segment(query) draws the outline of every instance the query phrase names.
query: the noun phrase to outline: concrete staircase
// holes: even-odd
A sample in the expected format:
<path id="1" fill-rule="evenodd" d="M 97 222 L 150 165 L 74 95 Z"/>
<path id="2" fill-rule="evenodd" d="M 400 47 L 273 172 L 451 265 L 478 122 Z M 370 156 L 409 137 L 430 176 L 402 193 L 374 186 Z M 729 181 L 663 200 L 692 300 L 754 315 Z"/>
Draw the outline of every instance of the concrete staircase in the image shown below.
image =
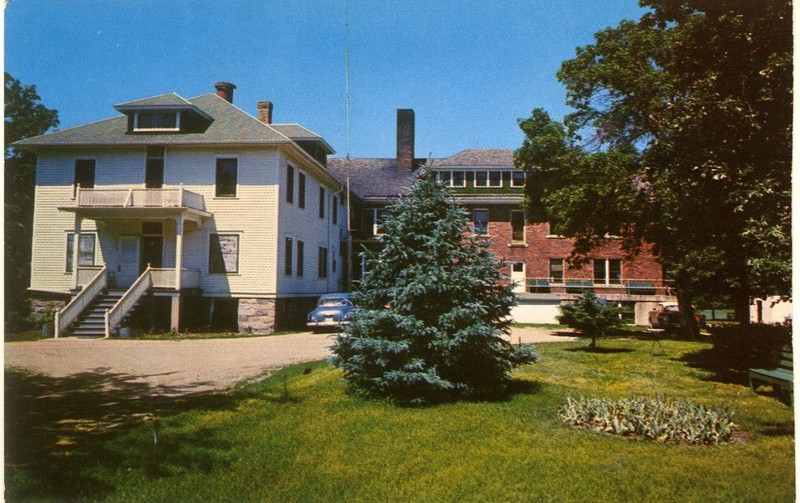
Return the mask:
<path id="1" fill-rule="evenodd" d="M 70 336 L 97 337 L 105 337 L 105 312 L 113 307 L 119 300 L 125 292 L 125 290 L 110 290 L 105 293 L 97 296 L 68 329 L 65 335 Z"/>

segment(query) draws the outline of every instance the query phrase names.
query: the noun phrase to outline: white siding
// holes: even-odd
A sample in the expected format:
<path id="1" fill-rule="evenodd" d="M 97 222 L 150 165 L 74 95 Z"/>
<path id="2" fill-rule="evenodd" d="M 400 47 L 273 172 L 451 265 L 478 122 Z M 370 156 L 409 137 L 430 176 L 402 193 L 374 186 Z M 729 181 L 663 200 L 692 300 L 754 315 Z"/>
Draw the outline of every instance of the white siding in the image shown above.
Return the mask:
<path id="1" fill-rule="evenodd" d="M 332 225 L 331 216 L 332 195 L 336 195 L 341 200 L 344 193 L 337 193 L 339 188 L 322 181 L 322 177 L 315 174 L 313 169 L 297 160 L 283 157 L 279 171 L 281 188 L 278 201 L 279 226 L 278 235 L 278 293 L 284 296 L 311 296 L 340 290 L 343 266 L 339 251 L 341 231 L 346 228 L 346 211 L 344 206 L 338 207 L 338 225 Z M 286 163 L 295 167 L 294 202 L 290 205 L 286 200 Z M 285 245 L 285 237 L 291 237 L 294 243 L 293 252 L 292 274 L 288 276 L 284 273 Z M 320 246 L 328 249 L 328 278 L 318 278 L 318 252 Z M 298 171 L 306 175 L 306 194 L 305 209 L 300 209 L 298 203 Z M 304 274 L 301 278 L 297 274 L 297 240 L 304 242 Z M 319 186 L 325 187 L 325 214 L 323 219 L 319 219 Z M 336 272 L 332 268 L 334 258 L 337 263 Z"/>
<path id="2" fill-rule="evenodd" d="M 73 204 L 74 159 L 79 158 L 96 158 L 85 152 L 77 152 L 68 156 L 63 155 L 47 156 L 42 155 L 38 156 L 32 245 L 31 289 L 66 292 L 72 288 L 72 273 L 66 272 L 66 257 L 67 235 L 73 231 L 75 222 L 74 214 L 60 211 L 56 207 Z M 101 243 L 96 241 L 95 265 L 104 265 Z M 93 220 L 84 220 L 82 224 L 82 232 L 95 232 L 97 228 Z"/>
<path id="3" fill-rule="evenodd" d="M 164 188 L 176 187 L 182 182 L 185 189 L 204 195 L 206 210 L 214 215 L 200 227 L 190 222 L 185 223 L 182 266 L 201 270 L 201 287 L 208 296 L 272 296 L 276 294 L 277 240 L 277 180 L 280 155 L 275 150 L 255 149 L 179 149 L 167 147 L 165 158 Z M 73 191 L 74 161 L 78 158 L 96 158 L 95 188 L 140 188 L 144 186 L 145 148 L 123 150 L 73 151 L 38 156 L 36 203 L 34 218 L 31 289 L 67 292 L 72 286 L 70 273 L 65 272 L 67 235 L 74 227 L 74 214 L 56 209 L 60 206 L 74 206 Z M 238 272 L 234 274 L 208 274 L 209 234 L 232 233 L 240 235 Z M 95 263 L 102 266 L 105 257 L 114 271 L 119 235 L 139 235 L 140 219 L 104 221 L 100 227 Z M 238 189 L 235 198 L 218 198 L 214 196 L 217 157 L 234 157 L 238 159 Z M 175 224 L 168 221 L 165 225 L 163 267 L 175 267 Z M 84 219 L 82 232 L 98 231 L 94 221 Z"/>
<path id="4" fill-rule="evenodd" d="M 201 273 L 201 287 L 205 296 L 246 296 L 250 295 L 271 296 L 276 294 L 276 256 L 277 214 L 276 210 L 278 153 L 274 151 L 233 149 L 229 150 L 171 151 L 168 147 L 165 164 L 165 185 L 172 186 L 184 182 L 184 189 L 204 195 L 206 210 L 215 216 L 198 229 L 192 222 L 185 224 L 183 248 L 184 252 L 183 263 L 185 268 L 199 269 Z M 226 274 L 209 274 L 209 240 L 211 234 L 239 234 L 239 251 L 238 272 Z M 236 197 L 215 197 L 215 186 L 216 158 L 231 157 L 238 159 L 238 184 Z"/>

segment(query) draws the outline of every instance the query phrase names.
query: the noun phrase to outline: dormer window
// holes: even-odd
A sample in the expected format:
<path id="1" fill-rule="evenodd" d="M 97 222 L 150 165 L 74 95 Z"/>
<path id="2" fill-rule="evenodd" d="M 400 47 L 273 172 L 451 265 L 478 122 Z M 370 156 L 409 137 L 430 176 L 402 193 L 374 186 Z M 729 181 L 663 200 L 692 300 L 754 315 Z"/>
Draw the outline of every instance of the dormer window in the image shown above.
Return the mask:
<path id="1" fill-rule="evenodd" d="M 133 131 L 146 131 L 175 132 L 180 131 L 180 121 L 181 115 L 180 111 L 142 111 L 134 113 L 134 120 Z"/>

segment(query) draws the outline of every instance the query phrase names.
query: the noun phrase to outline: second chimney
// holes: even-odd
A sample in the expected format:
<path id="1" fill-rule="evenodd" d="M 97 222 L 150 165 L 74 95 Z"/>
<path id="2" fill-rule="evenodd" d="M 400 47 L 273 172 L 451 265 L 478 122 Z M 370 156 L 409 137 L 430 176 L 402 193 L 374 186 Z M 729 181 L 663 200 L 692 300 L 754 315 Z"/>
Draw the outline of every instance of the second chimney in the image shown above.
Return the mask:
<path id="1" fill-rule="evenodd" d="M 414 113 L 413 109 L 397 109 L 397 169 L 412 171 L 414 168 L 414 140 L 415 136 L 414 131 Z"/>
<path id="2" fill-rule="evenodd" d="M 270 101 L 257 101 L 257 114 L 258 120 L 265 124 L 272 124 L 272 116 L 273 106 Z"/>
<path id="3" fill-rule="evenodd" d="M 215 87 L 217 90 L 217 95 L 224 99 L 230 103 L 233 103 L 233 97 L 236 86 L 231 83 L 222 81 L 215 83 Z"/>

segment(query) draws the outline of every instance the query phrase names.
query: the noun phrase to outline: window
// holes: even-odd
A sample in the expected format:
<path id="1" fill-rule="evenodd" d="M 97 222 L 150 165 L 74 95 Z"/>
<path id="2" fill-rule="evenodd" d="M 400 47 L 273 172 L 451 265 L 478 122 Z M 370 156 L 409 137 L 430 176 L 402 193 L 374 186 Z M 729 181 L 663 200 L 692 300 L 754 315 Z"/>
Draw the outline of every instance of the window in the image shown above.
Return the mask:
<path id="1" fill-rule="evenodd" d="M 477 209 L 473 211 L 473 231 L 477 234 L 488 234 L 488 210 L 484 209 Z"/>
<path id="2" fill-rule="evenodd" d="M 466 187 L 466 177 L 464 171 L 451 171 L 437 171 L 437 178 L 439 182 L 448 187 Z"/>
<path id="3" fill-rule="evenodd" d="M 325 214 L 325 190 L 322 186 L 319 189 L 319 218 L 324 218 Z"/>
<path id="4" fill-rule="evenodd" d="M 287 165 L 286 174 L 286 202 L 290 204 L 294 204 L 294 167 L 290 165 Z"/>
<path id="5" fill-rule="evenodd" d="M 378 236 L 383 235 L 381 227 L 384 220 L 388 215 L 388 210 L 384 209 L 366 209 L 363 213 L 363 230 L 366 236 Z"/>
<path id="6" fill-rule="evenodd" d="M 220 158 L 216 160 L 216 190 L 215 195 L 218 197 L 235 197 L 237 192 L 238 172 L 238 161 L 234 158 Z"/>
<path id="7" fill-rule="evenodd" d="M 150 112 L 139 112 L 135 114 L 134 130 L 178 131 L 180 128 L 180 113 L 173 111 L 154 111 Z"/>
<path id="8" fill-rule="evenodd" d="M 513 210 L 510 215 L 511 227 L 511 239 L 512 243 L 520 243 L 524 242 L 525 219 L 525 215 L 523 211 Z"/>
<path id="9" fill-rule="evenodd" d="M 333 196 L 332 203 L 332 213 L 331 215 L 332 225 L 337 225 L 338 221 L 338 198 L 337 196 Z"/>
<path id="10" fill-rule="evenodd" d="M 209 273 L 238 273 L 239 236 L 234 234 L 222 235 L 224 234 L 210 234 L 209 239 Z"/>
<path id="11" fill-rule="evenodd" d="M 325 247 L 319 247 L 318 254 L 318 278 L 327 278 L 328 272 L 328 249 Z"/>
<path id="12" fill-rule="evenodd" d="M 564 279 L 564 258 L 550 258 L 549 261 L 549 274 L 551 283 L 563 283 Z"/>
<path id="13" fill-rule="evenodd" d="M 81 189 L 94 188 L 95 184 L 95 159 L 79 159 L 75 161 L 74 180 L 74 188 L 80 186 Z"/>
<path id="14" fill-rule="evenodd" d="M 84 266 L 95 266 L 95 234 L 85 234 L 81 233 L 79 240 L 78 263 L 79 267 Z M 70 273 L 73 269 L 72 264 L 74 244 L 74 233 L 67 234 L 66 261 L 66 271 Z"/>
<path id="15" fill-rule="evenodd" d="M 593 262 L 593 278 L 595 284 L 621 284 L 622 275 L 621 272 L 621 259 L 595 259 Z"/>
<path id="16" fill-rule="evenodd" d="M 526 179 L 524 171 L 513 171 L 511 177 L 511 187 L 525 187 L 525 179 Z"/>
<path id="17" fill-rule="evenodd" d="M 284 271 L 285 275 L 289 276 L 292 274 L 293 256 L 293 241 L 291 237 L 285 237 L 285 269 Z"/>
<path id="18" fill-rule="evenodd" d="M 298 171 L 298 207 L 304 210 L 305 206 L 306 194 L 305 195 L 306 189 L 306 177 L 304 173 Z"/>
<path id="19" fill-rule="evenodd" d="M 162 188 L 164 181 L 164 154 L 165 150 L 163 146 L 148 146 L 146 150 L 145 183 L 145 188 Z"/>
<path id="20" fill-rule="evenodd" d="M 474 183 L 475 187 L 503 187 L 503 171 L 475 171 L 475 181 Z"/>
<path id="21" fill-rule="evenodd" d="M 302 277 L 304 273 L 304 242 L 299 240 L 297 242 L 297 276 Z"/>

